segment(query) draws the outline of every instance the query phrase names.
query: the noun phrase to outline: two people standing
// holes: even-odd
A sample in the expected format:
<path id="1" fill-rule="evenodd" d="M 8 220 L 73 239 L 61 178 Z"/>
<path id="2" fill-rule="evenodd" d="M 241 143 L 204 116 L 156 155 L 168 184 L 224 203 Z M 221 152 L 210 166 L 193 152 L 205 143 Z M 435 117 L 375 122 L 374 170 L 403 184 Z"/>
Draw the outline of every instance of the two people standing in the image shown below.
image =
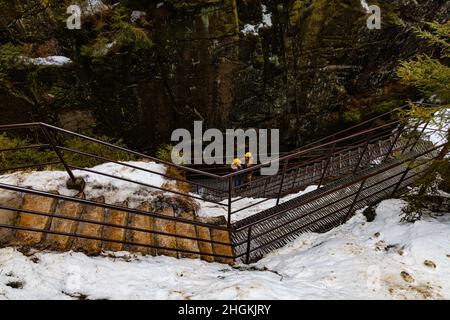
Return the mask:
<path id="1" fill-rule="evenodd" d="M 234 159 L 232 164 L 231 167 L 233 171 L 237 172 L 251 167 L 254 165 L 254 161 L 251 153 L 247 152 L 245 155 L 243 163 L 239 158 Z M 249 183 L 252 181 L 252 177 L 253 173 L 251 171 L 243 174 L 237 175 L 234 178 L 234 187 L 238 187 L 244 183 Z"/>

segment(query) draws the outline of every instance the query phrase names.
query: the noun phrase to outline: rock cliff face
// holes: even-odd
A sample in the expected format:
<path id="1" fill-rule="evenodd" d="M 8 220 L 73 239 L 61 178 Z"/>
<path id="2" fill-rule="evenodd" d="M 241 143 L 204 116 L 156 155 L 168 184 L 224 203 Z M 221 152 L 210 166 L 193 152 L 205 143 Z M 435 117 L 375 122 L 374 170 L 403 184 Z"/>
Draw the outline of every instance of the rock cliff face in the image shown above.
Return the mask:
<path id="1" fill-rule="evenodd" d="M 399 105 L 414 94 L 396 85 L 395 71 L 399 59 L 408 58 L 418 51 L 431 50 L 415 37 L 412 27 L 419 26 L 426 20 L 448 20 L 448 1 L 372 0 L 368 3 L 380 5 L 382 12 L 382 30 L 370 30 L 366 27 L 367 13 L 359 0 L 213 0 L 117 1 L 91 1 L 91 7 L 85 4 L 81 30 L 67 30 L 66 25 L 66 8 L 72 1 L 35 0 L 11 2 L 0 0 L 1 51 L 0 84 L 0 122 L 41 120 L 97 133 L 123 137 L 128 145 L 153 152 L 161 143 L 170 141 L 170 133 L 177 127 L 193 128 L 193 120 L 205 120 L 205 127 L 221 128 L 240 127 L 280 128 L 284 149 L 302 144 L 346 124 Z M 25 57 L 61 55 L 71 58 L 72 63 L 62 66 L 25 65 L 9 59 L 8 53 L 15 50 Z"/>

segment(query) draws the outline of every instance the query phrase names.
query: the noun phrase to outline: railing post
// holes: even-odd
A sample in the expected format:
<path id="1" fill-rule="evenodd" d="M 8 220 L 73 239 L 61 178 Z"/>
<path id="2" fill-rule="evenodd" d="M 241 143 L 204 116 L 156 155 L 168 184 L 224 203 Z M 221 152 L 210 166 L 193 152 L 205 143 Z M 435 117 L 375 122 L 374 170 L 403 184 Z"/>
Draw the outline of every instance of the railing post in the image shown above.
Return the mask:
<path id="1" fill-rule="evenodd" d="M 356 165 L 353 171 L 353 174 L 357 173 L 358 170 L 360 166 L 366 152 L 370 143 L 371 139 L 373 135 L 373 131 L 371 131 L 368 135 L 368 137 L 365 143 L 364 147 Z"/>
<path id="2" fill-rule="evenodd" d="M 287 159 L 283 167 L 283 172 L 281 177 L 280 186 L 277 197 L 276 205 L 278 206 L 279 204 L 282 192 L 282 190 L 284 182 L 285 175 L 286 173 L 289 160 L 290 159 Z"/>
<path id="3" fill-rule="evenodd" d="M 301 171 L 301 167 L 299 167 L 296 171 L 293 181 L 291 189 L 292 187 L 292 189 L 296 187 L 298 177 Z"/>
<path id="4" fill-rule="evenodd" d="M 412 139 L 411 135 L 406 142 L 405 145 L 402 150 L 401 154 L 404 154 L 409 145 L 411 140 L 412 140 Z M 420 121 L 418 121 L 415 125 L 413 131 L 415 133 L 420 124 Z"/>
<path id="5" fill-rule="evenodd" d="M 251 225 L 248 229 L 247 240 L 246 254 L 246 258 L 245 263 L 248 264 L 249 264 L 250 260 L 251 241 L 252 227 Z"/>
<path id="6" fill-rule="evenodd" d="M 407 175 L 410 171 L 414 164 L 416 160 L 417 159 L 413 159 L 408 165 L 401 177 L 399 181 L 396 185 L 394 189 L 391 194 L 391 197 L 393 197 L 396 193 L 405 179 Z"/>
<path id="7" fill-rule="evenodd" d="M 265 198 L 267 189 L 269 182 L 272 179 L 270 178 L 272 177 L 268 176 L 264 179 L 266 180 L 264 185 L 263 194 L 263 198 Z"/>
<path id="8" fill-rule="evenodd" d="M 356 204 L 363 189 L 367 180 L 368 179 L 364 179 L 361 183 L 356 195 L 342 223 L 345 223 L 349 217 L 353 210 Z"/>
<path id="9" fill-rule="evenodd" d="M 227 221 L 228 227 L 231 227 L 231 223 L 232 207 L 232 195 L 234 188 L 233 182 L 233 178 L 231 175 L 228 180 L 228 208 L 227 206 L 228 212 L 228 223 Z"/>
<path id="10" fill-rule="evenodd" d="M 319 187 L 320 188 L 325 177 L 329 167 L 332 160 L 333 155 L 335 150 L 336 144 L 335 142 L 334 142 L 331 149 L 330 148 L 330 153 L 325 166 L 320 180 L 318 185 Z M 332 136 L 333 140 L 335 139 L 335 136 Z"/>
<path id="11" fill-rule="evenodd" d="M 399 127 L 397 135 L 395 137 L 393 142 L 390 146 L 388 152 L 387 151 L 385 158 L 383 159 L 383 163 L 384 162 L 389 158 L 395 147 L 395 146 L 400 138 L 402 133 L 403 133 L 405 126 L 404 124 Z"/>
<path id="12" fill-rule="evenodd" d="M 68 165 L 64 159 L 63 155 L 61 153 L 57 147 L 56 143 L 49 131 L 45 127 L 41 127 L 43 133 L 46 138 L 52 149 L 56 154 L 67 172 L 71 179 L 73 183 L 74 181 L 75 183 L 76 179 L 73 173 Z"/>
<path id="13" fill-rule="evenodd" d="M 409 149 L 411 152 L 414 149 L 422 136 L 427 128 L 430 122 L 431 121 L 427 121 L 421 131 L 417 137 L 417 138 Z"/>

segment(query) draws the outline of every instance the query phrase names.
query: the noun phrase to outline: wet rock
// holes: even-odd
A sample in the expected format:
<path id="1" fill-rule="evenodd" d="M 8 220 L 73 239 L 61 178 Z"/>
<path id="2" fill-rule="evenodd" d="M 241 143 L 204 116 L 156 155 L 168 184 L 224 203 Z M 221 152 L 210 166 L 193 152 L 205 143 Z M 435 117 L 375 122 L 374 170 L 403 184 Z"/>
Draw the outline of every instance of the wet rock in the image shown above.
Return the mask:
<path id="1" fill-rule="evenodd" d="M 406 271 L 402 271 L 400 274 L 404 281 L 408 283 L 413 283 L 415 281 L 413 277 L 408 273 Z"/>
<path id="2" fill-rule="evenodd" d="M 26 70 L 15 70 L 11 75 L 14 86 L 23 96 L 2 90 L 0 94 L 5 107 L 0 106 L 0 112 L 7 122 L 48 121 L 79 131 L 90 131 L 95 126 L 95 133 L 122 137 L 129 146 L 154 152 L 163 141 L 169 141 L 172 131 L 177 128 L 191 128 L 193 120 L 204 120 L 207 127 L 224 128 L 239 127 L 284 128 L 281 138 L 283 147 L 288 148 L 316 139 L 353 121 L 392 109 L 404 100 L 406 89 L 396 84 L 395 71 L 399 60 L 408 58 L 414 53 L 430 50 L 424 41 L 419 39 L 403 25 L 415 26 L 419 20 L 448 20 L 448 6 L 443 1 L 386 1 L 382 2 L 383 24 L 382 30 L 368 30 L 366 26 L 367 14 L 356 0 L 266 2 L 267 10 L 271 15 L 272 25 L 249 35 L 239 32 L 245 24 L 260 24 L 262 17 L 261 1 L 186 1 L 136 2 L 126 2 L 120 6 L 129 14 L 124 21 L 144 33 L 154 45 L 143 48 L 113 46 L 100 56 L 86 54 L 86 47 L 102 44 L 109 46 L 114 41 L 107 38 L 111 28 L 109 18 L 119 6 L 114 6 L 103 12 L 105 28 L 96 28 L 96 14 L 87 17 L 79 36 L 65 32 L 65 25 L 59 21 L 66 17 L 64 3 L 52 0 L 53 7 L 35 15 L 21 19 L 21 28 L 14 29 L 13 34 L 2 34 L 6 42 L 23 43 L 35 56 L 63 54 L 75 62 L 66 67 L 35 68 L 31 84 Z M 26 2 L 17 2 L 7 9 L 10 14 L 25 10 Z M 142 13 L 140 19 L 131 22 L 132 11 Z M 29 95 L 30 90 L 39 96 Z"/>
<path id="3" fill-rule="evenodd" d="M 366 218 L 367 222 L 373 222 L 375 220 L 376 214 L 376 209 L 372 206 L 368 206 L 363 212 L 363 214 Z"/>

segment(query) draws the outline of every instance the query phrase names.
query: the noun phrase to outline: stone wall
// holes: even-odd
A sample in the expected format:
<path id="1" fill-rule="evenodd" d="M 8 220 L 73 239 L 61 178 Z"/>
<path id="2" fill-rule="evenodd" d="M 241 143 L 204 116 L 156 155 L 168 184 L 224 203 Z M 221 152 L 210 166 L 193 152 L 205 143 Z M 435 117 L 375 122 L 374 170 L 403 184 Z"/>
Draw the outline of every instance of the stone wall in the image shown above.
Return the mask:
<path id="1" fill-rule="evenodd" d="M 44 250 L 67 251 L 71 250 L 83 252 L 89 255 L 98 255 L 104 251 L 123 251 L 138 252 L 145 255 L 165 255 L 178 258 L 202 259 L 206 261 L 233 264 L 233 255 L 230 242 L 229 231 L 218 230 L 214 226 L 226 226 L 224 217 L 210 218 L 198 218 L 193 211 L 183 209 L 176 200 L 167 199 L 162 196 L 149 203 L 143 203 L 136 209 L 142 212 L 152 212 L 157 214 L 206 223 L 212 226 L 210 227 L 159 218 L 143 214 L 131 213 L 117 209 L 107 209 L 94 205 L 85 205 L 72 201 L 60 200 L 43 196 L 5 191 L 0 191 L 0 203 L 4 206 L 24 211 L 0 210 L 0 246 L 9 246 L 30 247 Z M 116 204 L 120 207 L 128 207 L 128 202 Z M 91 199 L 100 203 L 105 203 L 103 198 Z M 85 194 L 78 194 L 78 198 L 85 199 Z M 213 257 L 214 254 L 226 257 Z M 207 241 L 215 241 L 221 243 L 212 243 Z M 176 237 L 178 235 L 186 238 Z"/>
<path id="2" fill-rule="evenodd" d="M 395 74 L 399 59 L 407 59 L 417 52 L 433 50 L 414 35 L 412 28 L 427 20 L 444 21 L 449 18 L 449 1 L 374 0 L 370 3 L 380 5 L 383 19 L 382 30 L 367 30 L 366 25 L 367 16 L 359 0 L 219 0 L 122 1 L 121 6 L 109 7 L 94 15 L 83 17 L 82 30 L 69 31 L 65 27 L 66 7 L 71 1 L 49 0 L 50 7 L 33 15 L 20 16 L 32 1 L 17 1 L 13 7 L 5 0 L 0 1 L 0 26 L 19 16 L 20 23 L 9 26 L 9 32 L 1 35 L 1 43 L 24 43 L 19 49 L 28 56 L 63 55 L 70 57 L 74 63 L 64 67 L 17 67 L 8 71 L 7 81 L 2 81 L 0 114 L 2 122 L 45 121 L 79 130 L 122 137 L 130 147 L 153 152 L 163 143 L 169 142 L 172 129 L 183 127 L 191 129 L 193 120 L 205 120 L 205 126 L 221 128 L 244 127 L 281 128 L 283 149 L 303 144 L 336 129 L 402 104 L 406 98 L 414 98 L 417 93 L 397 85 Z M 262 4 L 271 16 L 271 26 L 259 27 L 258 34 L 240 32 L 247 24 L 258 25 L 262 22 Z M 134 10 L 146 14 L 132 24 L 129 17 Z M 123 32 L 130 40 L 119 43 Z M 78 115 L 74 121 L 67 121 L 67 115 Z M 11 108 L 17 108 L 22 112 L 11 113 Z M 87 115 L 93 119 L 79 122 Z M 139 40 L 143 38 L 147 40 L 145 47 Z"/>

